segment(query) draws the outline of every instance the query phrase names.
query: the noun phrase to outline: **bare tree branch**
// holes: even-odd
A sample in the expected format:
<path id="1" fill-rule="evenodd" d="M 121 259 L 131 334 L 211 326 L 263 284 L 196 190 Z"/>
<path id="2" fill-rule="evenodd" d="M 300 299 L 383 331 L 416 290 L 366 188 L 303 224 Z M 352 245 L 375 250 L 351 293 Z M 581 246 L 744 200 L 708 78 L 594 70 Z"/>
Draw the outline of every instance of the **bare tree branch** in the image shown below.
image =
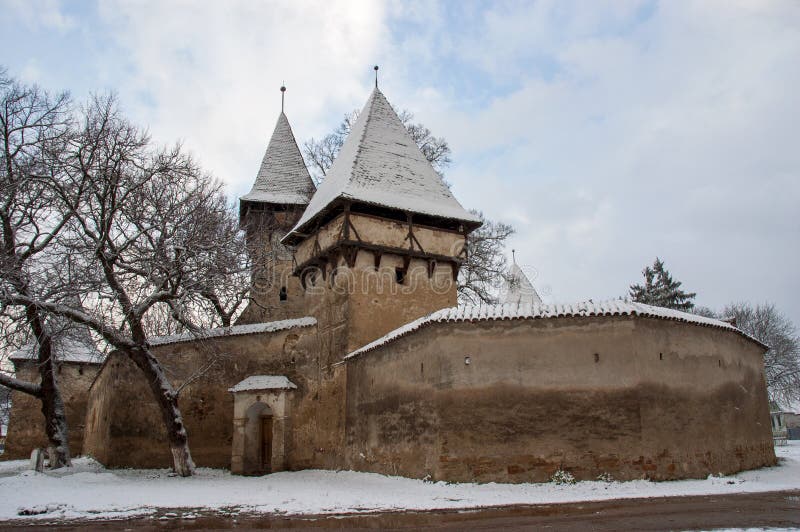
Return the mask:
<path id="1" fill-rule="evenodd" d="M 18 391 L 39 398 L 41 397 L 42 390 L 40 384 L 32 383 L 20 380 L 0 372 L 0 385 L 4 386 L 13 390 Z"/>

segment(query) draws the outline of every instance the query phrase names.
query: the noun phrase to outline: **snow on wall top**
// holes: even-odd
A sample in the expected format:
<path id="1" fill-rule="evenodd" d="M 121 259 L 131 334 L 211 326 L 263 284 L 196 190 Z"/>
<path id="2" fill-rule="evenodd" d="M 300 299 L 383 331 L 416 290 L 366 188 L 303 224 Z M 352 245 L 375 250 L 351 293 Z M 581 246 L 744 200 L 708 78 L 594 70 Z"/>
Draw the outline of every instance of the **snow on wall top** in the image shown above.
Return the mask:
<path id="1" fill-rule="evenodd" d="M 286 115 L 281 112 L 264 156 L 262 163 L 251 191 L 239 199 L 243 201 L 307 205 L 314 192 L 315 188 L 298 147 Z"/>
<path id="2" fill-rule="evenodd" d="M 349 359 L 373 350 L 432 323 L 443 322 L 453 322 L 524 319 L 542 319 L 564 317 L 619 316 L 629 315 L 677 321 L 703 326 L 730 330 L 736 332 L 766 348 L 767 346 L 727 322 L 675 310 L 638 303 L 619 300 L 611 300 L 603 302 L 586 301 L 573 304 L 531 304 L 484 306 L 471 305 L 462 307 L 445 308 L 413 321 L 346 355 L 344 359 Z"/>
<path id="3" fill-rule="evenodd" d="M 253 391 L 275 389 L 295 389 L 298 387 L 285 376 L 258 375 L 248 377 L 227 390 L 231 392 Z"/>
<path id="4" fill-rule="evenodd" d="M 69 362 L 93 364 L 101 364 L 104 360 L 105 356 L 92 344 L 90 340 L 84 341 L 69 337 L 65 338 L 57 338 L 54 341 L 55 360 L 62 362 Z M 31 343 L 11 353 L 8 359 L 15 361 L 36 360 L 38 356 L 35 346 Z"/>
<path id="5" fill-rule="evenodd" d="M 504 293 L 500 299 L 500 304 L 505 304 L 518 305 L 522 303 L 529 304 L 542 304 L 543 302 L 541 298 L 528 278 L 519 266 L 514 262 L 509 270 Z"/>
<path id="6" fill-rule="evenodd" d="M 222 337 L 254 334 L 279 331 L 299 327 L 306 327 L 316 325 L 317 321 L 314 317 L 302 317 L 304 318 L 291 319 L 262 323 L 239 325 L 210 329 L 205 329 L 195 333 L 186 333 L 153 338 L 148 342 L 152 346 L 158 346 L 190 341 Z"/>
<path id="7" fill-rule="evenodd" d="M 307 208 L 289 236 L 299 231 L 338 199 L 345 199 L 444 218 L 478 223 L 479 218 L 465 210 L 456 199 L 419 149 L 390 104 L 376 87 L 367 101 L 328 174 L 313 196 Z"/>

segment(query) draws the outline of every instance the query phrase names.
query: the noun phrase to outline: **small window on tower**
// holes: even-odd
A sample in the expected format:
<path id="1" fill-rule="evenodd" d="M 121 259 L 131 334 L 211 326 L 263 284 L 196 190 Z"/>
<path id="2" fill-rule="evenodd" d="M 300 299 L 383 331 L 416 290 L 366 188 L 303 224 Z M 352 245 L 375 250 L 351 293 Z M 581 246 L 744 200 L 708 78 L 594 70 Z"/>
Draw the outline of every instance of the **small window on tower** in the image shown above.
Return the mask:
<path id="1" fill-rule="evenodd" d="M 287 295 L 287 289 L 284 285 L 280 290 L 279 297 L 280 301 L 286 301 L 288 296 Z"/>
<path id="2" fill-rule="evenodd" d="M 396 273 L 396 280 L 398 284 L 404 284 L 406 277 L 406 272 L 405 268 L 397 268 L 395 269 Z"/>

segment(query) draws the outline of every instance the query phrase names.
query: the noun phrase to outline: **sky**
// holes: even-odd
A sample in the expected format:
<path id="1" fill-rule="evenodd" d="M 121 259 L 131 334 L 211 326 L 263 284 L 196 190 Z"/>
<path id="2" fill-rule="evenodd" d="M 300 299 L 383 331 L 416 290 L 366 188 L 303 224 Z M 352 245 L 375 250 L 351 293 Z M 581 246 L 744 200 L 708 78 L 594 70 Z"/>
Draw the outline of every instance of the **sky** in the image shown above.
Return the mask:
<path id="1" fill-rule="evenodd" d="M 732 301 L 772 302 L 800 327 L 800 20 L 800 1 L 542 1 L 520 2 L 348 1 L 292 2 L 131 0 L 115 1 L 0 0 L 2 63 L 16 77 L 54 91 L 67 90 L 80 102 L 93 92 L 116 91 L 128 117 L 149 129 L 157 143 L 181 142 L 226 186 L 232 202 L 250 189 L 280 109 L 280 85 L 287 85 L 286 112 L 299 141 L 332 131 L 345 113 L 363 106 L 373 85 L 373 65 L 380 64 L 380 87 L 389 100 L 450 142 L 453 162 L 446 174 L 460 203 L 517 228 L 509 245 L 548 303 L 621 297 L 657 255 L 687 290 L 697 292 L 696 303 L 717 309 Z"/>

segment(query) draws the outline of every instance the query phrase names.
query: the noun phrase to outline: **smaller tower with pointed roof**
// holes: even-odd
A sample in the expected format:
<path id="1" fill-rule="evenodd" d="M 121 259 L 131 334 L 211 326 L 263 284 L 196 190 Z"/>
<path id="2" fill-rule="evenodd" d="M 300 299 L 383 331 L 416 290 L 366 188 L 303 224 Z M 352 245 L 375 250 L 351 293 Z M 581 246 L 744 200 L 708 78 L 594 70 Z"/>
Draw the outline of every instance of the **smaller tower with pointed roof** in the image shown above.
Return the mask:
<path id="1" fill-rule="evenodd" d="M 297 222 L 308 204 L 315 190 L 314 184 L 306 167 L 287 117 L 283 109 L 283 98 L 286 88 L 281 86 L 282 100 L 281 111 L 251 191 L 240 198 L 240 226 L 246 231 L 253 260 L 251 302 L 237 323 L 242 324 L 300 317 L 306 316 L 303 298 L 303 291 L 297 278 L 292 276 L 292 254 L 280 241 Z"/>
<path id="2" fill-rule="evenodd" d="M 527 276 L 517 263 L 514 255 L 512 259 L 512 264 L 507 273 L 504 291 L 498 303 L 506 305 L 511 305 L 518 307 L 521 305 L 539 305 L 543 303 L 542 299 Z"/>

